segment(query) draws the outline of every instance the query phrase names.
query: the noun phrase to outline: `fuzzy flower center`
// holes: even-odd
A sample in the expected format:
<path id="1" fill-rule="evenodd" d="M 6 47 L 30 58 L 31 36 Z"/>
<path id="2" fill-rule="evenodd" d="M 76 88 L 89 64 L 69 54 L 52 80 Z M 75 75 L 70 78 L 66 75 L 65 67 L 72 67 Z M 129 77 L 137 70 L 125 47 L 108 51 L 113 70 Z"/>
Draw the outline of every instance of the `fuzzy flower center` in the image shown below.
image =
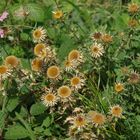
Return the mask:
<path id="1" fill-rule="evenodd" d="M 47 72 L 47 76 L 50 78 L 56 78 L 60 73 L 60 71 L 58 67 L 56 66 L 50 66 L 52 67 L 48 68 Z"/>
<path id="2" fill-rule="evenodd" d="M 122 108 L 118 106 L 116 106 L 112 108 L 112 115 L 117 116 L 119 117 L 122 113 Z"/>
<path id="3" fill-rule="evenodd" d="M 59 88 L 58 91 L 59 96 L 63 97 L 64 98 L 69 97 L 71 94 L 71 89 L 67 86 L 63 86 Z"/>
<path id="4" fill-rule="evenodd" d="M 105 118 L 102 114 L 96 113 L 93 117 L 93 119 L 92 119 L 95 124 L 99 124 L 100 125 L 104 123 L 105 122 Z"/>
<path id="5" fill-rule="evenodd" d="M 54 101 L 55 97 L 53 94 L 50 93 L 45 96 L 45 100 L 49 102 Z"/>
<path id="6" fill-rule="evenodd" d="M 73 77 L 71 80 L 71 85 L 73 85 L 74 86 L 79 84 L 80 82 L 80 78 L 78 77 Z"/>
<path id="7" fill-rule="evenodd" d="M 85 125 L 85 118 L 81 116 L 77 116 L 75 120 L 75 124 L 77 127 L 81 127 L 81 126 Z"/>
<path id="8" fill-rule="evenodd" d="M 41 31 L 37 29 L 38 30 L 35 30 L 33 35 L 34 35 L 35 38 L 40 38 L 42 36 L 42 32 Z"/>
<path id="9" fill-rule="evenodd" d="M 7 71 L 7 67 L 5 66 L 0 66 L 0 74 L 5 74 Z"/>
<path id="10" fill-rule="evenodd" d="M 74 50 L 70 52 L 68 57 L 70 61 L 71 60 L 77 60 L 79 57 L 80 56 L 79 51 L 75 50 Z"/>

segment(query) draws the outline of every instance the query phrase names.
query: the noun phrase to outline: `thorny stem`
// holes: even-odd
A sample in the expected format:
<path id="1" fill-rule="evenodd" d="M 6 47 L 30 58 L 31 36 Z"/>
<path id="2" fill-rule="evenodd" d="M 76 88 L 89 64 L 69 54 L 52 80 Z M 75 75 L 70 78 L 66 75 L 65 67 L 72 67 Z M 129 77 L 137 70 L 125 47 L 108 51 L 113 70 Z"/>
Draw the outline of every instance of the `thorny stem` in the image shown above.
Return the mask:
<path id="1" fill-rule="evenodd" d="M 35 27 L 24 25 L 2 25 L 4 26 L 0 26 L 0 28 L 5 27 L 19 27 L 17 28 L 21 27 L 30 28 L 31 29 Z"/>
<path id="2" fill-rule="evenodd" d="M 7 94 L 5 94 L 4 97 L 3 101 L 2 112 L 6 111 L 5 110 L 6 105 L 7 101 Z"/>

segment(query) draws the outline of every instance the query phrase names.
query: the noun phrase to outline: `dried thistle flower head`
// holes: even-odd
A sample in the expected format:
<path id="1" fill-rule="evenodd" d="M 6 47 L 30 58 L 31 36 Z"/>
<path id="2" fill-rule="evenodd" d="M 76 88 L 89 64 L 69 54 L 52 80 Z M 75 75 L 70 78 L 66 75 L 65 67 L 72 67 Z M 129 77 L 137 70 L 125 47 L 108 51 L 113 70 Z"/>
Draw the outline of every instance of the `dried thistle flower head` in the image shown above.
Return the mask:
<path id="1" fill-rule="evenodd" d="M 122 115 L 123 109 L 118 105 L 114 105 L 116 106 L 111 107 L 111 112 L 112 116 L 120 118 Z"/>
<path id="2" fill-rule="evenodd" d="M 102 37 L 102 41 L 105 43 L 111 43 L 113 40 L 112 36 L 108 34 L 103 34 Z"/>
<path id="3" fill-rule="evenodd" d="M 32 60 L 31 66 L 33 71 L 41 71 L 43 65 L 43 61 L 39 58 L 36 58 Z"/>
<path id="4" fill-rule="evenodd" d="M 47 89 L 49 90 L 45 93 L 47 94 L 42 95 L 41 100 L 42 100 L 44 105 L 49 106 L 53 106 L 57 103 L 58 99 L 58 97 L 57 97 L 52 89 Z"/>
<path id="5" fill-rule="evenodd" d="M 132 84 L 136 84 L 139 83 L 140 79 L 140 77 L 138 73 L 134 71 L 132 71 L 129 76 L 128 81 L 128 82 Z"/>
<path id="6" fill-rule="evenodd" d="M 73 138 L 73 136 L 74 138 L 77 132 L 77 128 L 73 126 L 72 125 L 69 129 L 68 135 Z"/>
<path id="7" fill-rule="evenodd" d="M 119 93 L 124 90 L 124 85 L 121 83 L 116 83 L 115 86 L 115 90 L 118 94 Z"/>
<path id="8" fill-rule="evenodd" d="M 138 12 L 139 10 L 139 5 L 135 3 L 131 3 L 133 4 L 129 4 L 128 7 L 128 12 L 132 13 L 133 14 Z"/>
<path id="9" fill-rule="evenodd" d="M 65 60 L 64 65 L 66 71 L 70 71 L 76 68 L 77 65 L 75 61 L 71 60 L 73 61 L 67 60 Z"/>
<path id="10" fill-rule="evenodd" d="M 43 29 L 43 27 L 39 27 L 35 29 L 32 33 L 33 38 L 34 42 L 41 42 L 45 40 L 46 36 L 46 31 L 47 30 Z"/>
<path id="11" fill-rule="evenodd" d="M 3 65 L 1 65 L 0 68 L 0 75 L 6 74 L 8 70 L 7 66 Z"/>
<path id="12" fill-rule="evenodd" d="M 60 68 L 54 65 L 55 66 L 50 66 L 47 70 L 47 77 L 51 79 L 58 79 L 60 75 Z"/>
<path id="13" fill-rule="evenodd" d="M 27 16 L 29 15 L 29 11 L 27 10 L 28 9 L 22 6 L 20 8 L 14 11 L 14 13 L 15 17 L 19 19 L 23 19 Z"/>
<path id="14" fill-rule="evenodd" d="M 81 115 L 77 115 L 74 119 L 74 124 L 73 125 L 78 128 L 83 127 L 86 125 L 86 120 L 85 116 L 80 114 Z"/>
<path id="15" fill-rule="evenodd" d="M 92 36 L 92 39 L 96 41 L 100 40 L 102 35 L 103 34 L 99 32 L 95 32 Z"/>
<path id="16" fill-rule="evenodd" d="M 101 57 L 103 55 L 104 51 L 104 49 L 102 45 L 101 44 L 97 44 L 96 42 L 91 46 L 90 50 L 90 54 L 91 52 L 92 57 L 97 58 Z"/>
<path id="17" fill-rule="evenodd" d="M 132 28 L 136 27 L 138 25 L 138 21 L 135 19 L 131 19 L 128 21 L 128 25 Z"/>
<path id="18" fill-rule="evenodd" d="M 4 35 L 7 35 L 11 33 L 12 31 L 13 30 L 9 27 L 4 27 L 2 28 L 4 32 Z"/>
<path id="19" fill-rule="evenodd" d="M 81 87 L 84 86 L 85 82 L 85 79 L 81 76 L 79 75 L 78 75 L 74 76 L 74 77 L 70 79 L 70 81 L 72 88 L 74 88 L 76 90 L 83 88 Z"/>
<path id="20" fill-rule="evenodd" d="M 68 55 L 68 60 L 71 61 L 77 61 L 75 62 L 79 63 L 83 62 L 83 57 L 80 51 L 76 50 L 72 50 Z"/>
<path id="21" fill-rule="evenodd" d="M 75 107 L 77 108 L 74 108 L 73 113 L 77 113 L 85 111 L 81 108 L 79 107 Z"/>
<path id="22" fill-rule="evenodd" d="M 105 116 L 103 114 L 99 113 L 94 113 L 92 117 L 92 122 L 96 125 L 94 126 L 103 125 L 105 122 Z"/>
<path id="23" fill-rule="evenodd" d="M 37 44 L 34 48 L 34 54 L 39 57 L 44 57 L 44 54 L 46 57 L 45 51 L 46 53 L 46 48 L 45 44 L 41 43 Z"/>
<path id="24" fill-rule="evenodd" d="M 5 58 L 5 65 L 8 66 L 13 67 L 17 67 L 19 65 L 19 61 L 17 57 L 12 55 Z"/>
<path id="25" fill-rule="evenodd" d="M 59 10 L 55 11 L 53 11 L 53 18 L 55 19 L 59 19 L 63 16 L 63 12 Z"/>
<path id="26" fill-rule="evenodd" d="M 67 86 L 64 85 L 64 86 L 59 87 L 58 91 L 58 95 L 62 98 L 66 98 L 70 97 L 71 93 L 72 93 L 71 89 Z"/>
<path id="27" fill-rule="evenodd" d="M 83 132 L 81 135 L 81 139 L 79 140 L 97 140 L 98 139 L 96 135 L 92 132 Z"/>

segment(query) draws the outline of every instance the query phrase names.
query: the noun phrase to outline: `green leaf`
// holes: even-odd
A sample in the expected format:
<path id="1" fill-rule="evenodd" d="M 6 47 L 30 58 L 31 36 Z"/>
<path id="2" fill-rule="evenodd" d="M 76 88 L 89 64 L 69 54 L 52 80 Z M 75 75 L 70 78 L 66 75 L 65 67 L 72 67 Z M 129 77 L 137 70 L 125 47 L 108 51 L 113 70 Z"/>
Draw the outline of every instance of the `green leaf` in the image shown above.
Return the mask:
<path id="1" fill-rule="evenodd" d="M 137 115 L 136 118 L 138 122 L 139 124 L 140 122 L 140 115 Z"/>
<path id="2" fill-rule="evenodd" d="M 59 60 L 63 61 L 70 51 L 76 48 L 76 46 L 74 44 L 74 40 L 70 38 L 70 37 L 66 35 L 62 35 L 61 39 L 62 43 L 61 47 L 59 48 L 58 55 Z"/>
<path id="3" fill-rule="evenodd" d="M 31 115 L 35 115 L 33 116 L 38 115 L 39 115 L 43 113 L 45 113 L 43 112 L 47 109 L 46 108 L 42 103 L 35 103 L 37 104 L 33 104 L 31 107 L 30 111 Z"/>
<path id="4" fill-rule="evenodd" d="M 55 1 L 51 0 L 42 0 L 43 4 L 46 6 L 54 5 L 55 3 Z"/>
<path id="5" fill-rule="evenodd" d="M 27 59 L 22 58 L 20 59 L 22 67 L 25 69 L 31 70 L 30 61 L 31 60 Z"/>
<path id="6" fill-rule="evenodd" d="M 25 41 L 29 40 L 29 34 L 25 33 L 20 33 L 20 36 L 21 40 Z"/>
<path id="7" fill-rule="evenodd" d="M 43 128 L 39 126 L 40 127 L 35 127 L 34 130 L 36 133 L 42 133 L 44 130 L 44 128 Z"/>
<path id="8" fill-rule="evenodd" d="M 46 129 L 44 132 L 45 135 L 48 136 L 52 136 L 52 134 L 50 130 L 51 129 Z"/>
<path id="9" fill-rule="evenodd" d="M 51 123 L 51 119 L 48 117 L 43 121 L 42 126 L 49 127 Z"/>
<path id="10" fill-rule="evenodd" d="M 4 7 L 5 9 L 6 1 L 5 0 L 1 1 L 0 2 L 0 11 L 2 14 Z"/>
<path id="11" fill-rule="evenodd" d="M 55 38 L 56 36 L 56 32 L 54 28 L 47 28 L 47 35 L 51 38 Z"/>
<path id="12" fill-rule="evenodd" d="M 23 117 L 27 117 L 28 115 L 28 111 L 25 107 L 21 106 L 20 113 L 19 114 Z"/>
<path id="13" fill-rule="evenodd" d="M 44 8 L 43 10 L 42 6 L 39 5 L 34 3 L 30 3 L 26 5 L 27 10 L 28 8 L 29 14 L 28 18 L 33 21 L 38 22 L 43 22 L 45 18 Z"/>
<path id="14" fill-rule="evenodd" d="M 11 97 L 8 101 L 7 106 L 6 107 L 9 112 L 11 112 L 18 106 L 19 102 L 19 98 L 17 97 Z"/>
<path id="15" fill-rule="evenodd" d="M 9 139 L 13 140 L 16 139 L 20 139 L 28 137 L 29 135 L 27 131 L 23 126 L 19 125 L 16 125 L 9 127 L 6 132 L 4 137 L 6 140 Z"/>

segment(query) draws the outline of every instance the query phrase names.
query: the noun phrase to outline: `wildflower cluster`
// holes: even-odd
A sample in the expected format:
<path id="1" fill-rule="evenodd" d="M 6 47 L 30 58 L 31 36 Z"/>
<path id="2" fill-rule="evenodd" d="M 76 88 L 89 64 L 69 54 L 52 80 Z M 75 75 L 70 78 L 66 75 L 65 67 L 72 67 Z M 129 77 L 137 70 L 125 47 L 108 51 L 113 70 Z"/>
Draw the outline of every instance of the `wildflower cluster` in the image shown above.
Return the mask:
<path id="1" fill-rule="evenodd" d="M 89 1 L 75 1 L 75 3 L 68 1 L 42 1 L 43 5 L 39 6 L 40 2 L 36 2 L 32 0 L 36 3 L 25 3 L 15 7 L 9 12 L 4 11 L 0 16 L 0 21 L 2 24 L 0 30 L 1 45 L 0 52 L 0 109 L 0 139 L 4 137 L 5 140 L 10 139 L 29 139 L 33 140 L 40 139 L 56 139 L 60 140 L 64 139 L 77 140 L 110 139 L 114 140 L 123 139 L 137 139 L 138 136 L 132 129 L 138 130 L 139 126 L 135 126 L 132 122 L 138 123 L 139 115 L 139 104 L 140 100 L 139 95 L 140 72 L 139 33 L 139 15 L 140 9 L 138 3 L 130 3 L 126 6 L 122 5 L 123 10 L 120 10 L 120 5 L 113 8 L 110 2 L 106 2 L 100 7 L 95 1 L 94 5 Z M 5 21 L 12 24 L 17 23 L 17 26 L 7 25 Z M 104 12 L 101 15 L 99 9 Z M 21 55 L 21 50 L 25 52 Z M 128 133 L 132 134 L 129 138 Z"/>

